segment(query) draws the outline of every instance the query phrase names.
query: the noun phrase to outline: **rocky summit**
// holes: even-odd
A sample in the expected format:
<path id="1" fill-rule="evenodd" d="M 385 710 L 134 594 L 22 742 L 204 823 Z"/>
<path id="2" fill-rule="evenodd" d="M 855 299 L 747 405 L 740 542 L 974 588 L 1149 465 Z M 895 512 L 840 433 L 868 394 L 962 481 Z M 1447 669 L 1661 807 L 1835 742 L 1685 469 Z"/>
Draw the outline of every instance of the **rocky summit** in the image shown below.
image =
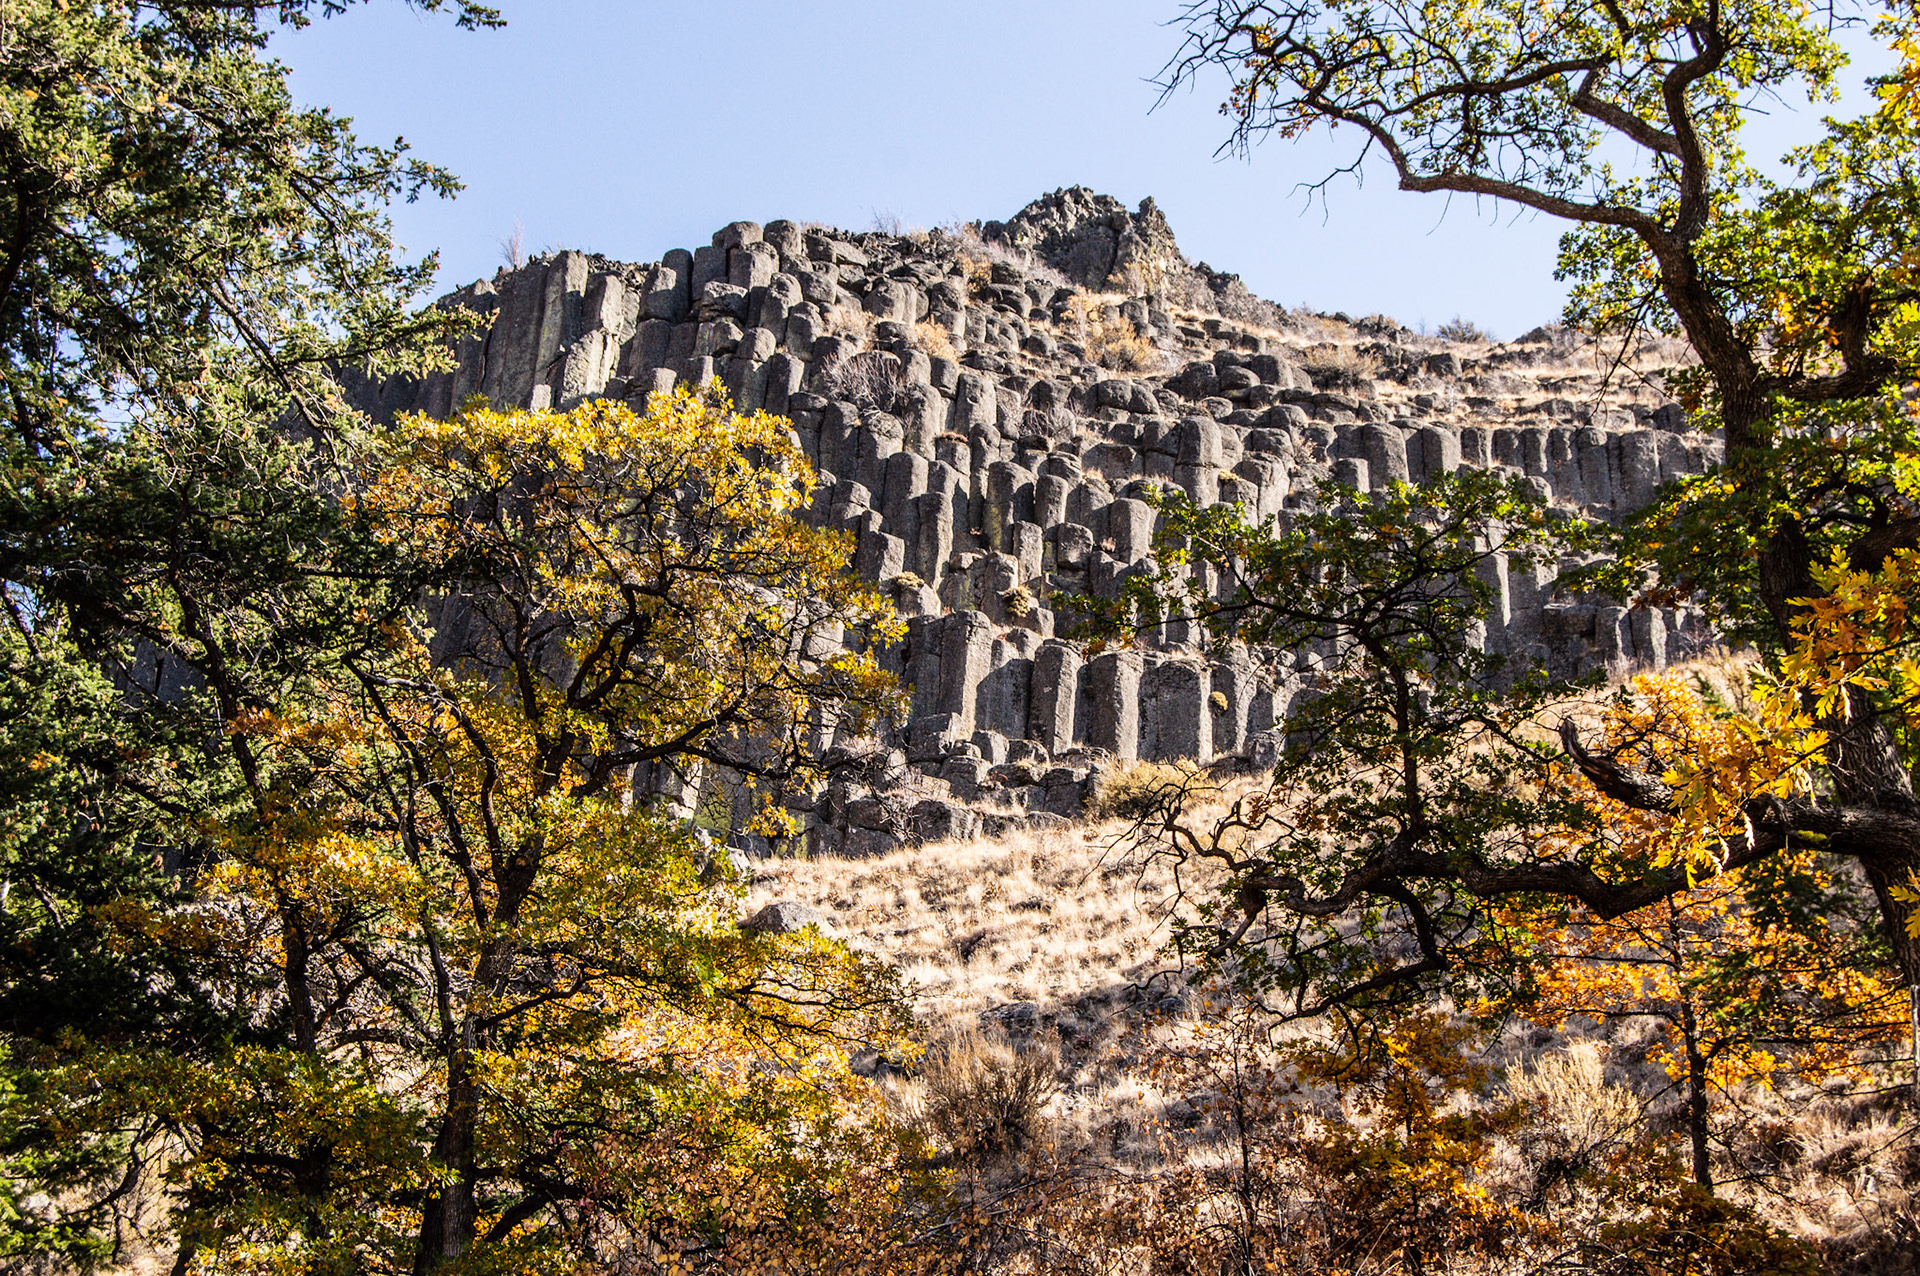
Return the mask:
<path id="1" fill-rule="evenodd" d="M 910 631 L 882 656 L 911 689 L 911 715 L 890 741 L 824 741 L 861 760 L 818 797 L 794 797 L 808 851 L 871 855 L 907 843 L 1065 820 L 1081 811 L 1093 773 L 1114 761 L 1273 757 L 1290 700 L 1310 690 L 1320 653 L 1207 648 L 1184 625 L 1166 625 L 1142 645 L 1091 657 L 1065 633 L 1074 593 L 1110 596 L 1150 558 L 1156 513 L 1141 497 L 1158 484 L 1284 522 L 1327 476 L 1364 491 L 1472 466 L 1520 474 L 1565 517 L 1616 520 L 1647 504 L 1660 482 L 1706 470 L 1723 454 L 1662 391 L 1662 365 L 1681 361 L 1677 347 L 1601 351 L 1565 329 L 1543 328 L 1499 344 L 1458 323 L 1424 335 L 1384 318 L 1292 311 L 1253 296 L 1236 276 L 1187 261 L 1151 198 L 1135 209 L 1078 187 L 1047 194 L 1009 219 L 946 231 L 849 233 L 788 221 L 732 223 L 702 246 L 634 265 L 569 250 L 503 271 L 441 300 L 492 316 L 486 331 L 460 343 L 453 372 L 353 388 L 372 412 L 446 415 L 478 393 L 499 407 L 564 408 L 596 395 L 636 400 L 683 383 L 723 382 L 738 407 L 782 414 L 821 473 L 813 517 L 856 536 L 856 568 L 892 594 Z M 1563 593 L 1555 569 L 1494 561 L 1488 647 L 1563 675 L 1664 665 L 1710 641 L 1697 614 Z M 726 794 L 726 777 L 658 774 L 638 782 L 702 810 Z"/>

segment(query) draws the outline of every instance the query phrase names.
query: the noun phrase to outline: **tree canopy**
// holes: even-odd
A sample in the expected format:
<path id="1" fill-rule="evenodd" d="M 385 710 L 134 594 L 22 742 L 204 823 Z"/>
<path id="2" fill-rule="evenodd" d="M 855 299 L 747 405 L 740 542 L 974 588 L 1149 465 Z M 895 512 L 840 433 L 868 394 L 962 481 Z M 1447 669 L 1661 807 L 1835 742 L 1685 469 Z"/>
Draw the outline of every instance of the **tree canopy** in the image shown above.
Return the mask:
<path id="1" fill-rule="evenodd" d="M 90 1264 L 155 1252 L 192 1271 L 524 1270 L 566 1255 L 718 1255 L 827 1237 L 837 1208 L 885 1186 L 902 1149 L 845 1063 L 849 1040 L 890 1041 L 899 1004 L 884 972 L 816 932 L 765 935 L 738 927 L 740 874 L 635 783 L 637 768 L 726 766 L 755 784 L 802 784 L 837 723 L 853 730 L 891 701 L 870 659 L 839 650 L 845 627 L 886 633 L 891 611 L 846 572 L 847 545 L 801 522 L 812 476 L 779 422 L 690 395 L 558 415 L 468 411 L 457 421 L 375 426 L 348 405 L 338 375 L 432 369 L 468 316 L 418 306 L 434 262 L 402 260 L 387 234 L 389 201 L 454 191 L 451 176 L 394 146 L 368 146 L 327 110 L 297 108 L 265 45 L 274 27 L 343 12 L 336 1 L 32 3 L 7 5 L 0 41 L 0 413 L 1 748 L 7 793 L 0 839 L 0 1255 Z M 499 20 L 481 5 L 423 0 L 468 26 Z"/>
<path id="2" fill-rule="evenodd" d="M 1920 866 L 1920 820 L 1906 720 L 1911 684 L 1870 674 L 1852 679 L 1806 653 L 1830 650 L 1840 581 L 1877 581 L 1881 598 L 1901 595 L 1902 557 L 1920 535 L 1914 422 L 1904 394 L 1920 371 L 1911 262 L 1920 191 L 1914 186 L 1913 13 L 1753 4 L 1502 3 L 1479 0 L 1413 5 L 1368 0 L 1259 4 L 1225 0 L 1188 6 L 1185 45 L 1163 75 L 1169 87 L 1224 69 L 1234 144 L 1329 125 L 1359 133 L 1357 164 L 1382 155 L 1405 190 L 1484 196 L 1567 220 L 1560 271 L 1575 283 L 1568 319 L 1604 334 L 1650 327 L 1684 336 L 1699 362 L 1677 385 L 1697 427 L 1724 431 L 1727 461 L 1716 473 L 1676 486 L 1611 540 L 1615 565 L 1592 583 L 1643 603 L 1698 597 L 1731 634 L 1757 643 L 1782 683 L 1759 729 L 1775 754 L 1764 776 L 1742 765 L 1708 776 L 1642 740 L 1630 749 L 1589 749 L 1570 725 L 1565 753 L 1603 793 L 1689 832 L 1691 865 L 1558 863 L 1547 876 L 1437 847 L 1434 868 L 1371 866 L 1373 894 L 1477 877 L 1474 893 L 1551 889 L 1611 916 L 1684 888 L 1692 871 L 1734 868 L 1807 844 L 1860 866 L 1880 905 L 1883 933 L 1909 982 L 1920 983 L 1920 952 L 1898 894 Z M 1870 23 L 1873 36 L 1901 56 L 1901 70 L 1874 82 L 1872 107 L 1857 119 L 1828 121 L 1823 138 L 1787 157 L 1789 177 L 1751 163 L 1741 147 L 1746 113 L 1772 99 L 1828 100 L 1846 61 L 1837 31 Z M 1846 657 L 1870 664 L 1907 639 L 1881 631 Z M 1417 804 L 1423 782 L 1409 769 L 1402 797 Z M 1247 599 L 1282 584 L 1253 573 Z M 1885 606 L 1865 603 L 1851 614 L 1885 615 Z"/>

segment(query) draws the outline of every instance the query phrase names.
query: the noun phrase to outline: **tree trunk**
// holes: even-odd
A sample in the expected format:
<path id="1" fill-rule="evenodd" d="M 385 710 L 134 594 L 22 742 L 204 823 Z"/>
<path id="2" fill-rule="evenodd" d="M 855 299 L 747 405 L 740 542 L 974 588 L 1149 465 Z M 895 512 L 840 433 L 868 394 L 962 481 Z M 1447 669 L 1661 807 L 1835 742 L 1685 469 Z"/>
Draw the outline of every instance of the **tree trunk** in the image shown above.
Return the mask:
<path id="1" fill-rule="evenodd" d="M 1691 1167 L 1694 1181 L 1711 1193 L 1713 1189 L 1709 1141 L 1709 1096 L 1706 1060 L 1699 1048 L 1696 1019 L 1691 1003 L 1682 1002 L 1681 1023 L 1687 1063 L 1687 1123 L 1691 1148 Z"/>
<path id="2" fill-rule="evenodd" d="M 1920 862 L 1901 862 L 1890 857 L 1886 860 L 1863 864 L 1867 879 L 1875 894 L 1887 932 L 1888 941 L 1903 975 L 1903 981 L 1908 988 L 1920 986 L 1920 941 L 1907 930 L 1907 922 L 1915 907 L 1892 899 L 1892 886 L 1911 886 L 1914 874 L 1920 871 Z"/>
<path id="3" fill-rule="evenodd" d="M 1825 757 L 1832 800 L 1838 806 L 1920 815 L 1910 771 L 1893 734 L 1866 691 L 1850 689 L 1845 710 L 1818 723 L 1829 734 Z M 1814 547 L 1800 519 L 1762 512 L 1755 517 L 1773 519 L 1752 529 L 1761 547 L 1757 569 L 1759 598 L 1772 623 L 1774 640 L 1783 650 L 1792 646 L 1794 626 L 1806 609 L 1798 601 L 1821 593 L 1813 578 Z M 1906 933 L 1907 907 L 1892 898 L 1889 887 L 1903 883 L 1920 864 L 1903 847 L 1889 847 L 1885 857 L 1859 856 L 1876 896 L 1886 937 L 1908 986 L 1920 985 L 1920 943 Z M 1752 394 L 1728 395 L 1723 406 L 1730 469 L 1737 460 L 1759 469 L 1765 465 L 1769 448 L 1765 426 L 1771 407 Z M 1736 380 L 1711 367 L 1717 382 Z"/>
<path id="4" fill-rule="evenodd" d="M 517 908 L 530 889 L 539 852 L 521 847 L 514 874 L 501 873 L 500 901 L 493 922 L 507 932 L 484 946 L 475 965 L 469 1009 L 449 1056 L 445 1112 L 433 1152 L 433 1161 L 454 1177 L 430 1197 L 423 1214 L 414 1276 L 423 1276 L 462 1254 L 473 1244 L 477 1233 L 477 1192 L 476 1135 L 478 1123 L 479 1089 L 473 1077 L 474 1053 L 485 1043 L 471 1006 L 487 1004 L 504 989 L 518 950 L 509 929 L 517 919 Z"/>
<path id="5" fill-rule="evenodd" d="M 413 1270 L 416 1276 L 425 1276 L 466 1251 L 474 1236 L 477 1215 L 474 1139 L 477 1116 L 477 1091 L 472 1075 L 470 1052 L 462 1048 L 449 1062 L 446 1109 L 433 1151 L 432 1162 L 453 1174 L 453 1180 L 441 1186 L 426 1199 Z"/>

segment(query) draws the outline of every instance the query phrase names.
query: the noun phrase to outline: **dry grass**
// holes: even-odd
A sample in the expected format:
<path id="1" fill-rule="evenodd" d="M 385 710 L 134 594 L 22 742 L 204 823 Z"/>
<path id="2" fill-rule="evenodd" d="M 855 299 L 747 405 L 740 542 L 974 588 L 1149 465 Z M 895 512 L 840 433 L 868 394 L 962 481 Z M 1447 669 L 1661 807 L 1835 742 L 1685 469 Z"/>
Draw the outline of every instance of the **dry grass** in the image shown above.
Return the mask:
<path id="1" fill-rule="evenodd" d="M 1109 768 L 1100 775 L 1089 805 L 1095 817 L 1131 820 L 1142 818 L 1169 802 L 1183 797 L 1201 768 L 1191 762 L 1168 763 L 1137 761 Z"/>
<path id="2" fill-rule="evenodd" d="M 1131 866 L 1115 847 L 1125 826 L 1110 825 L 1020 832 L 1001 839 L 932 844 L 860 861 L 834 858 L 770 863 L 749 908 L 774 899 L 793 899 L 823 910 L 853 944 L 883 954 L 900 968 L 916 996 L 916 1011 L 934 1024 L 1009 1002 L 1032 1001 L 1044 1007 L 1066 1007 L 1091 993 L 1101 993 L 1160 968 L 1174 883 L 1169 869 Z"/>
<path id="3" fill-rule="evenodd" d="M 1564 1182 L 1604 1165 L 1609 1154 L 1631 1143 L 1644 1117 L 1643 1104 L 1627 1086 L 1608 1081 L 1599 1045 L 1590 1041 L 1576 1041 L 1567 1049 L 1540 1054 L 1510 1066 L 1506 1073 L 1507 1095 L 1533 1109 L 1539 1119 L 1524 1129 L 1513 1150 L 1519 1164 L 1509 1167 L 1510 1176 L 1520 1180 L 1523 1194 L 1537 1200 Z"/>
<path id="4" fill-rule="evenodd" d="M 782 897 L 821 908 L 854 945 L 883 955 L 904 974 L 931 1045 L 917 1075 L 891 1085 L 901 1110 L 963 1166 L 986 1166 L 990 1177 L 1041 1146 L 1081 1167 L 1111 1166 L 1143 1183 L 1172 1173 L 1206 1174 L 1232 1150 L 1209 1116 L 1207 1093 L 1154 1065 L 1215 1028 L 1182 981 L 1143 983 L 1173 965 L 1166 951 L 1176 886 L 1169 863 L 1136 860 L 1122 849 L 1131 819 L 1172 793 L 1185 794 L 1198 821 L 1258 781 L 1216 780 L 1192 765 L 1145 764 L 1114 768 L 1095 795 L 1103 823 L 907 849 L 877 859 L 769 863 L 749 907 Z M 1908 1185 L 1920 1180 L 1911 1119 L 1886 1095 L 1820 1089 L 1788 1079 L 1777 1089 L 1750 1087 L 1715 1096 L 1715 1176 L 1723 1194 L 1824 1251 L 1837 1275 L 1920 1272 L 1920 1203 Z M 1482 1058 L 1505 1069 L 1505 1082 L 1461 1102 L 1491 1110 L 1519 1101 L 1532 1115 L 1498 1143 L 1482 1174 L 1485 1190 L 1507 1202 L 1533 1202 L 1573 1229 L 1599 1227 L 1618 1204 L 1594 1186 L 1670 1137 L 1671 1103 L 1664 1077 L 1644 1077 L 1630 1027 L 1555 1034 L 1547 1048 L 1523 1034 L 1508 1034 Z M 1717 655 L 1680 669 L 1731 706 L 1743 703 L 1749 659 Z M 1316 1094 L 1283 1090 L 1275 1102 L 1332 1120 L 1366 1123 Z M 1606 693 L 1598 691 L 1565 706 L 1583 720 L 1598 714 Z M 1034 1003 L 1017 1016 L 980 1017 L 1019 1002 Z M 1320 1034 L 1325 1026 L 1295 1025 L 1279 1035 Z M 1001 1018 L 1025 1027 L 1012 1035 L 995 1025 Z M 1188 879 L 1188 891 L 1206 891 L 1211 882 Z"/>

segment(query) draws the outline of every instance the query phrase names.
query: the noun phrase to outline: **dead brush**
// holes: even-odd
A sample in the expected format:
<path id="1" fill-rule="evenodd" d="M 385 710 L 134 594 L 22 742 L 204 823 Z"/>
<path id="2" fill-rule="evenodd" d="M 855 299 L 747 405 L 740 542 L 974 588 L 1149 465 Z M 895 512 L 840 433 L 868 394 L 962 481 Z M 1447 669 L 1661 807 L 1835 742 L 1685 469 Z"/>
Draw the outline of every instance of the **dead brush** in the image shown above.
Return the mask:
<path id="1" fill-rule="evenodd" d="M 1534 1111 L 1536 1119 L 1519 1133 L 1517 1151 L 1525 1170 L 1525 1191 L 1530 1201 L 1541 1202 L 1557 1188 L 1601 1166 L 1610 1153 L 1630 1142 L 1643 1119 L 1643 1107 L 1630 1089 L 1607 1082 L 1598 1048 L 1591 1042 L 1577 1042 L 1569 1049 L 1541 1055 L 1508 1068 L 1506 1076 L 1507 1094 Z"/>
<path id="2" fill-rule="evenodd" d="M 1380 371 L 1380 360 L 1376 355 L 1352 345 L 1327 343 L 1311 347 L 1304 352 L 1302 365 L 1317 385 L 1334 386 L 1350 386 L 1373 379 Z"/>
<path id="3" fill-rule="evenodd" d="M 1088 358 L 1098 365 L 1113 371 L 1151 373 L 1164 370 L 1168 359 L 1152 342 L 1138 333 L 1132 322 L 1124 317 L 1109 297 L 1077 290 L 1066 304 L 1064 319 L 1074 338 L 1084 349 Z"/>
<path id="4" fill-rule="evenodd" d="M 934 1043 L 924 1058 L 907 1108 L 919 1125 L 957 1160 L 976 1164 L 1017 1155 L 1041 1140 L 1046 1125 L 1045 1108 L 1059 1087 L 1059 1046 L 1049 1037 L 1038 1036 L 1016 1044 L 1003 1033 L 967 1023 Z"/>
<path id="5" fill-rule="evenodd" d="M 1442 323 L 1435 328 L 1434 335 L 1444 341 L 1459 343 L 1483 343 L 1490 340 L 1489 335 L 1477 325 L 1461 316 L 1457 315 L 1451 319 Z"/>
<path id="6" fill-rule="evenodd" d="M 875 316 L 856 306 L 836 305 L 827 308 L 826 319 L 828 328 L 853 340 L 864 350 L 871 347 L 875 335 L 877 320 Z"/>
<path id="7" fill-rule="evenodd" d="M 1145 338 L 1132 331 L 1128 323 L 1123 329 L 1106 326 L 1084 343 L 1089 357 L 1101 367 L 1114 371 L 1150 374 L 1164 370 L 1167 360 L 1165 354 Z"/>
<path id="8" fill-rule="evenodd" d="M 958 361 L 959 355 L 950 332 L 939 324 L 928 321 L 922 321 L 915 326 L 915 343 L 932 358 Z"/>
<path id="9" fill-rule="evenodd" d="M 1056 287 L 1069 287 L 1071 282 L 1057 270 L 1031 251 L 1001 240 L 990 240 L 983 237 L 977 223 L 949 224 L 941 228 L 942 234 L 952 239 L 956 253 L 966 261 L 969 280 L 982 288 L 991 284 L 991 266 L 996 263 L 1012 266 L 1024 275 L 1041 280 Z"/>
<path id="10" fill-rule="evenodd" d="M 909 381 L 900 360 L 890 353 L 879 351 L 863 351 L 844 359 L 827 374 L 824 384 L 831 396 L 852 403 L 861 408 L 896 414 L 914 405 L 921 389 Z"/>
<path id="11" fill-rule="evenodd" d="M 1136 761 L 1115 766 L 1101 774 L 1090 800 L 1090 809 L 1096 817 L 1131 820 L 1145 819 L 1174 802 L 1184 803 L 1200 773 L 1200 766 L 1188 761 L 1168 763 Z"/>

